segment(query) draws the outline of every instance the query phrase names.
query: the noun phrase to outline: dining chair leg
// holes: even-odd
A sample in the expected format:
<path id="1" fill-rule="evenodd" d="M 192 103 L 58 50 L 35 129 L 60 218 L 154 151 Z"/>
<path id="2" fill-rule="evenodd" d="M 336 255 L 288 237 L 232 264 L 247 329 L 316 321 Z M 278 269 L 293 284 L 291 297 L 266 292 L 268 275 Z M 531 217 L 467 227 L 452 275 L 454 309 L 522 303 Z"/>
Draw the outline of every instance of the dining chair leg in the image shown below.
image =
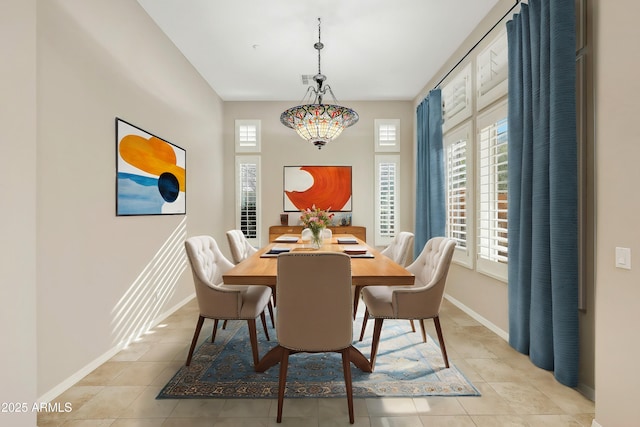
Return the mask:
<path id="1" fill-rule="evenodd" d="M 353 316 L 354 320 L 355 320 L 359 303 L 362 286 L 358 285 L 356 285 L 354 289 L 353 314 Z"/>
<path id="2" fill-rule="evenodd" d="M 276 286 L 274 285 L 275 286 L 271 286 L 272 291 L 272 295 L 273 305 L 275 307 L 277 306 L 276 299 Z"/>
<path id="3" fill-rule="evenodd" d="M 226 329 L 228 320 L 224 320 L 222 327 L 223 331 L 224 330 Z"/>
<path id="4" fill-rule="evenodd" d="M 277 423 L 281 423 L 282 419 L 283 403 L 285 391 L 288 365 L 289 353 L 290 353 L 289 349 L 283 347 L 282 355 L 280 363 L 279 377 L 278 396 L 277 421 Z"/>
<path id="5" fill-rule="evenodd" d="M 410 319 L 410 324 L 412 331 L 413 332 L 415 333 L 416 332 L 415 325 L 413 319 Z"/>
<path id="6" fill-rule="evenodd" d="M 211 343 L 214 343 L 217 331 L 218 325 L 218 319 L 214 319 L 214 323 L 212 331 Z"/>
<path id="7" fill-rule="evenodd" d="M 423 341 L 425 344 L 427 341 L 427 336 L 425 327 L 424 323 L 424 319 L 420 319 L 419 322 L 420 324 Z"/>
<path id="8" fill-rule="evenodd" d="M 253 358 L 254 363 L 254 367 L 259 363 L 259 359 L 257 339 L 256 323 L 256 319 L 248 319 L 247 321 L 249 332 Z"/>
<path id="9" fill-rule="evenodd" d="M 266 321 L 266 316 L 264 310 L 263 310 L 260 315 L 263 328 L 267 341 L 270 341 Z"/>
<path id="10" fill-rule="evenodd" d="M 349 353 L 349 348 L 341 350 L 342 357 L 344 380 L 345 378 L 345 386 L 347 397 L 349 420 L 351 424 L 354 424 L 353 394 L 352 386 L 351 363 Z"/>
<path id="11" fill-rule="evenodd" d="M 363 322 L 359 339 L 360 343 L 363 339 L 363 338 L 368 320 L 369 318 L 369 313 L 367 308 L 365 311 Z"/>
<path id="12" fill-rule="evenodd" d="M 372 373 L 375 367 L 375 362 L 378 349 L 381 331 L 384 319 L 382 318 L 376 318 L 375 320 L 371 351 L 370 359 L 371 371 Z"/>
<path id="13" fill-rule="evenodd" d="M 443 358 L 445 363 L 445 367 L 449 369 L 449 363 L 445 345 L 444 338 L 442 332 L 439 317 L 437 316 L 433 318 L 441 350 Z"/>
<path id="14" fill-rule="evenodd" d="M 267 306 L 270 314 L 271 322 L 273 328 L 275 329 L 275 321 L 273 307 L 273 306 L 270 300 Z"/>
<path id="15" fill-rule="evenodd" d="M 196 344 L 205 318 L 203 316 L 199 316 L 194 334 L 188 355 L 187 361 L 186 362 L 186 366 L 189 366 L 191 362 L 192 356 L 195 349 Z"/>

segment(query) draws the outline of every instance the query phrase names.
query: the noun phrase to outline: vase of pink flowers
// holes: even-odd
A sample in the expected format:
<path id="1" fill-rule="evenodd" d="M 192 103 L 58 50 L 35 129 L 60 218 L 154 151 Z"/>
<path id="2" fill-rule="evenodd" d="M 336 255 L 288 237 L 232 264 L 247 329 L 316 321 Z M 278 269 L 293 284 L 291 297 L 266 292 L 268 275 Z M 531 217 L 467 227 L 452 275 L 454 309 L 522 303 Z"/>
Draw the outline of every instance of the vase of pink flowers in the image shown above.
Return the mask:
<path id="1" fill-rule="evenodd" d="M 312 207 L 301 211 L 300 219 L 304 226 L 310 230 L 312 235 L 311 240 L 311 246 L 316 249 L 320 248 L 322 245 L 323 236 L 325 228 L 331 225 L 331 220 L 335 214 L 330 213 L 329 209 L 325 210 L 320 209 L 313 205 Z"/>

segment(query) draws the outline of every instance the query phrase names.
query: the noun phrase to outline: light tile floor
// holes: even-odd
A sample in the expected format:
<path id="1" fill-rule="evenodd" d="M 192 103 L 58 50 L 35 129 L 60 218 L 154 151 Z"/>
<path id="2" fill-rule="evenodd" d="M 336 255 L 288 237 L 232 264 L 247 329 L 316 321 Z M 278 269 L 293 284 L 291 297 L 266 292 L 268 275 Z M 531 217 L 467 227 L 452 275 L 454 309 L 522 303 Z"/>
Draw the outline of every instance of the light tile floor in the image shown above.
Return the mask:
<path id="1" fill-rule="evenodd" d="M 227 399 L 155 400 L 156 395 L 185 361 L 198 314 L 197 305 L 194 299 L 168 318 L 140 341 L 123 350 L 54 400 L 72 404 L 73 411 L 66 413 L 41 413 L 38 419 L 39 427 L 137 427 L 286 426 L 323 427 L 349 425 L 346 401 L 342 399 L 285 399 L 282 424 L 276 424 L 277 401 L 273 399 Z M 385 427 L 414 427 L 565 426 L 591 426 L 594 415 L 594 403 L 577 392 L 558 383 L 551 374 L 532 365 L 527 357 L 515 351 L 502 339 L 445 300 L 441 312 L 441 320 L 450 360 L 480 389 L 481 397 L 366 398 L 354 400 L 356 426 Z M 206 321 L 200 339 L 205 340 L 210 333 L 213 321 Z M 431 321 L 427 321 L 430 335 L 436 336 Z"/>

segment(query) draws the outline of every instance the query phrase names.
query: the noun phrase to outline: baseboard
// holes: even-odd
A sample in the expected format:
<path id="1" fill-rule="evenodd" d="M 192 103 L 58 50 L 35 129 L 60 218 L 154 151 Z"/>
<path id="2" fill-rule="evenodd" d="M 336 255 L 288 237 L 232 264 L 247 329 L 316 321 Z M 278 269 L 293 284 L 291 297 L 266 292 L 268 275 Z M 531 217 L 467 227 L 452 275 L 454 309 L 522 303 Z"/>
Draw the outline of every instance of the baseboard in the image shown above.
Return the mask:
<path id="1" fill-rule="evenodd" d="M 509 340 L 509 334 L 476 312 L 448 294 L 445 294 L 445 298 L 457 307 L 474 319 L 508 342 Z"/>
<path id="2" fill-rule="evenodd" d="M 474 319 L 508 342 L 509 340 L 509 334 L 505 331 L 501 329 L 491 322 L 448 294 L 445 294 L 445 298 L 455 306 L 459 308 Z M 576 390 L 588 399 L 595 402 L 595 391 L 594 389 L 583 384 L 579 384 L 576 388 Z M 600 426 L 596 423 L 592 427 Z"/>
<path id="3" fill-rule="evenodd" d="M 594 402 L 595 402 L 595 390 L 592 388 L 583 384 L 579 383 L 577 387 L 576 386 L 576 390 L 588 399 Z"/>
<path id="4" fill-rule="evenodd" d="M 67 390 L 87 375 L 114 356 L 124 348 L 124 343 L 116 346 L 110 349 L 59 384 L 38 398 L 38 402 L 50 402 Z M 152 329 L 180 308 L 196 297 L 194 293 L 172 307 L 162 313 L 153 321 L 148 330 Z"/>

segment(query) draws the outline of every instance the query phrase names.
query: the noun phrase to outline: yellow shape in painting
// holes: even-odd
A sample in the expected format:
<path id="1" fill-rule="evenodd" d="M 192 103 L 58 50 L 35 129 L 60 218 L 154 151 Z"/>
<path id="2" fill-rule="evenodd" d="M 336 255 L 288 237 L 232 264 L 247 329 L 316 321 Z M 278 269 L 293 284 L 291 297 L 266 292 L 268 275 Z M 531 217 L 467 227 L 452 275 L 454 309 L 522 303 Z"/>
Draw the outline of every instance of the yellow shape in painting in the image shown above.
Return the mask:
<path id="1" fill-rule="evenodd" d="M 174 175 L 177 179 L 179 183 L 180 191 L 185 192 L 185 169 L 176 165 L 176 156 L 174 151 L 170 144 L 156 137 L 151 137 L 147 139 L 137 135 L 127 135 L 121 139 L 119 147 L 119 152 L 122 158 L 128 163 L 152 175 L 159 176 L 163 173 L 168 172 Z"/>

